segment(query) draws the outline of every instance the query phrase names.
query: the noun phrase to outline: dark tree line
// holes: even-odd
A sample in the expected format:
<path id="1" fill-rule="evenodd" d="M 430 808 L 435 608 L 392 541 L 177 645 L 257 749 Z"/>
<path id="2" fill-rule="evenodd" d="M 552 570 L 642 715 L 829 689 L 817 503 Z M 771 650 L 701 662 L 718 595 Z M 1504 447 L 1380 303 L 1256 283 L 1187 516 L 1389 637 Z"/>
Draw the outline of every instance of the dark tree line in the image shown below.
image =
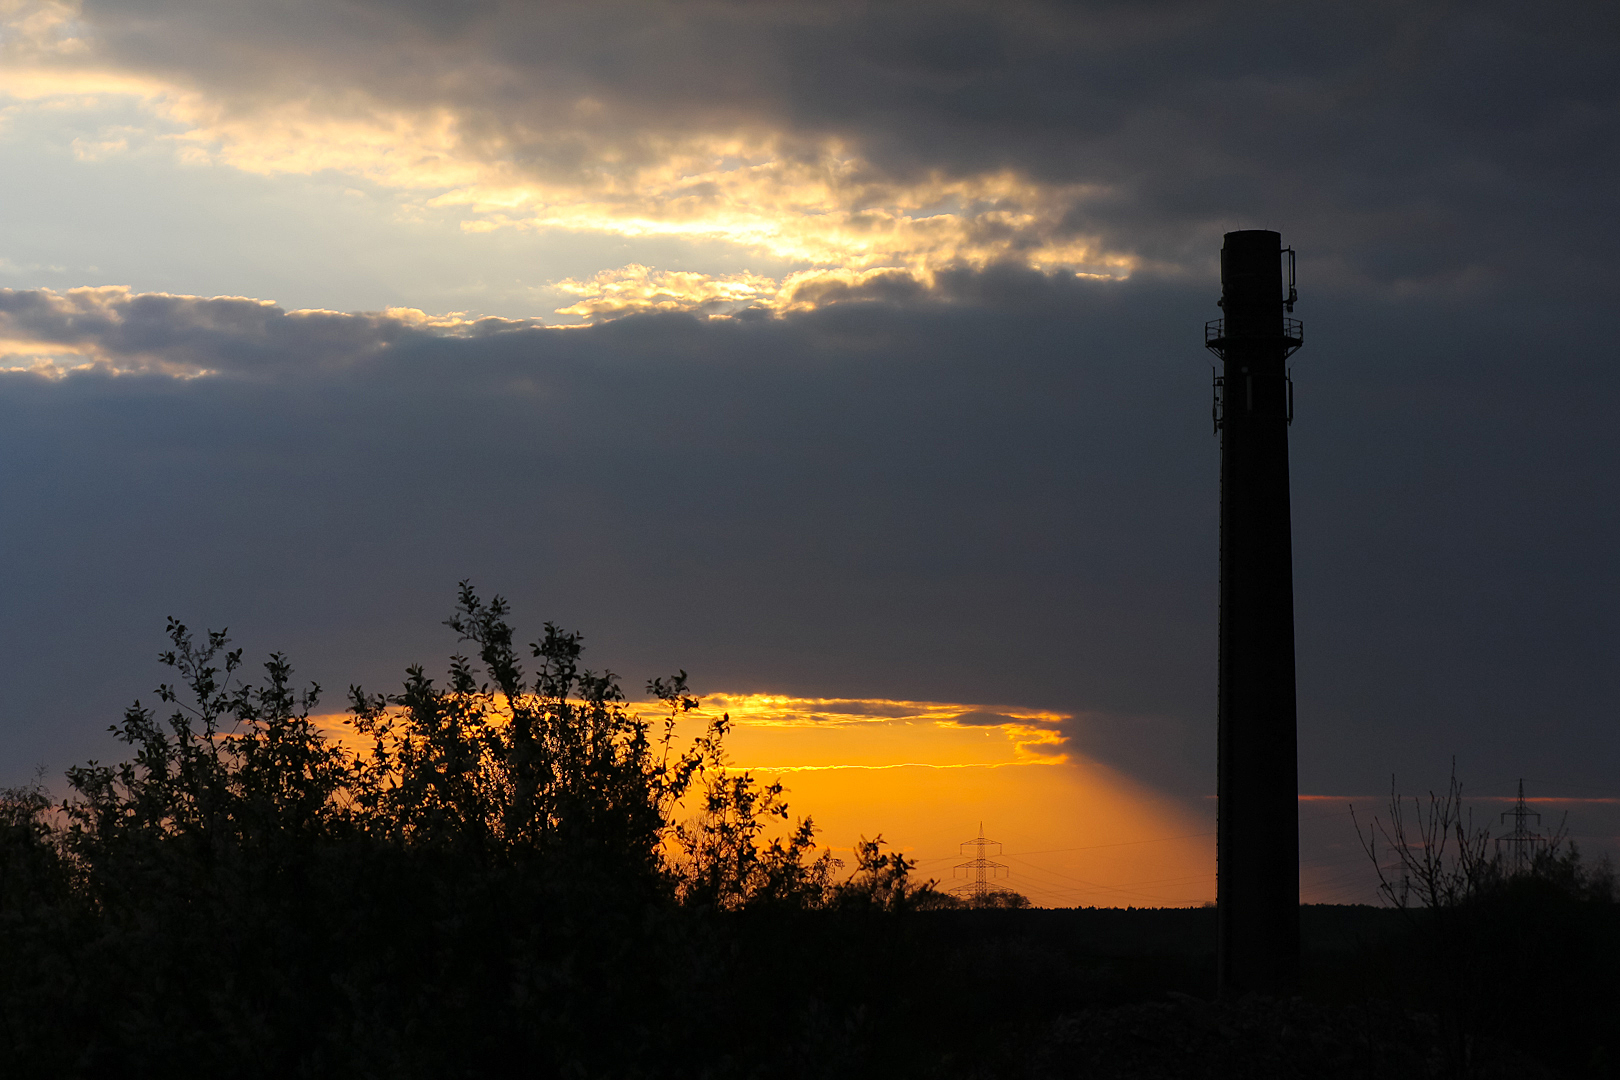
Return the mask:
<path id="1" fill-rule="evenodd" d="M 551 625 L 525 649 L 500 598 L 486 602 L 465 584 L 448 625 L 463 645 L 442 683 L 413 666 L 396 694 L 349 691 L 351 738 L 327 740 L 312 720 L 320 689 L 296 686 L 288 659 L 275 653 L 252 684 L 223 632 L 198 637 L 171 619 L 157 706 L 132 705 L 113 729 L 125 760 L 70 769 L 68 798 L 55 805 L 40 785 L 0 793 L 0 1076 L 465 1077 L 670 1078 L 995 1077 L 1620 1076 L 1620 920 L 1608 868 L 1584 865 L 1572 847 L 1546 846 L 1526 874 L 1507 874 L 1461 815 L 1461 790 L 1409 807 L 1398 798 L 1366 837 L 1395 909 L 1307 909 L 1305 999 L 1212 1004 L 1214 911 L 1025 911 L 1017 894 L 996 895 L 979 911 L 912 879 L 912 864 L 877 840 L 859 842 L 849 867 L 818 846 L 811 821 L 790 819 L 782 786 L 726 767 L 724 717 L 690 740 L 676 726 L 697 704 L 684 672 L 648 683 L 657 715 L 639 715 L 613 674 L 583 668 L 581 638 Z"/>

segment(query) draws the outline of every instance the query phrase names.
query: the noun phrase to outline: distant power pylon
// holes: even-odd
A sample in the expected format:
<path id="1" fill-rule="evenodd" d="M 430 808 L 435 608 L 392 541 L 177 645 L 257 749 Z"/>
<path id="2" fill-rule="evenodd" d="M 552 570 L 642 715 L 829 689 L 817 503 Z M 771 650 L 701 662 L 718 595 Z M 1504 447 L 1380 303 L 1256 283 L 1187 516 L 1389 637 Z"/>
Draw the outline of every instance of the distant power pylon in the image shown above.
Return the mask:
<path id="1" fill-rule="evenodd" d="M 1505 822 L 1511 816 L 1514 820 L 1513 832 L 1495 840 L 1497 855 L 1503 856 L 1505 847 L 1509 871 L 1513 876 L 1525 873 L 1533 867 L 1536 854 L 1539 848 L 1547 843 L 1547 837 L 1529 827 L 1528 820 L 1533 817 L 1539 827 L 1542 815 L 1529 809 L 1524 797 L 1524 782 L 1521 777 L 1518 784 L 1518 796 L 1514 809 L 1501 813 L 1501 820 Z"/>
<path id="2" fill-rule="evenodd" d="M 986 856 L 1002 854 L 1002 843 L 984 837 L 982 821 L 977 838 L 960 844 L 960 853 L 966 854 L 969 847 L 974 848 L 974 858 L 953 867 L 953 876 L 965 876 L 970 879 L 963 885 L 957 887 L 952 891 L 967 895 L 977 903 L 983 903 L 994 890 L 993 878 L 1009 876 L 1011 871 L 1006 865 L 991 860 Z"/>

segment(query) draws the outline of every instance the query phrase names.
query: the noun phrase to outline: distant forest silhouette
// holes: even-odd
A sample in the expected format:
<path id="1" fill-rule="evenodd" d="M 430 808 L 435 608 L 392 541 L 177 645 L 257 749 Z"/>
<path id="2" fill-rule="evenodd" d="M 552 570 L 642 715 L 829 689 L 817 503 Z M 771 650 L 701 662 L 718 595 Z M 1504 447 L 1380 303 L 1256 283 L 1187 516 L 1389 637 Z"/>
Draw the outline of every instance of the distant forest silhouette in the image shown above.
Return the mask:
<path id="1" fill-rule="evenodd" d="M 69 769 L 70 797 L 57 806 L 38 784 L 0 797 L 0 1061 L 16 1074 L 457 1077 L 517 1073 L 542 1077 L 1157 1076 L 1492 1075 L 1490 1061 L 1519 1070 L 1581 1065 L 1584 1075 L 1615 1075 L 1620 941 L 1611 880 L 1566 850 L 1513 879 L 1480 872 L 1464 892 L 1412 909 L 1306 909 L 1306 998 L 1213 1004 L 1212 911 L 1040 911 L 1008 893 L 977 909 L 913 877 L 914 865 L 876 838 L 858 843 L 849 867 L 818 846 L 810 818 L 791 823 L 782 785 L 726 767 L 724 717 L 691 741 L 677 738 L 676 722 L 698 705 L 683 672 L 647 684 L 662 713 L 649 720 L 632 709 L 615 674 L 583 668 L 581 637 L 547 623 L 539 640 L 521 649 L 502 598 L 485 601 L 465 582 L 449 626 L 464 647 L 441 684 L 415 665 L 396 694 L 349 690 L 354 750 L 325 739 L 312 720 L 320 690 L 296 687 L 288 658 L 272 653 L 259 683 L 242 682 L 243 658 L 221 631 L 196 636 L 171 618 L 159 709 L 133 704 L 112 731 L 130 750 L 126 761 Z M 1493 1006 L 1476 993 L 1482 978 L 1524 1017 L 1544 1006 L 1563 1023 L 1550 1045 L 1489 1029 Z"/>

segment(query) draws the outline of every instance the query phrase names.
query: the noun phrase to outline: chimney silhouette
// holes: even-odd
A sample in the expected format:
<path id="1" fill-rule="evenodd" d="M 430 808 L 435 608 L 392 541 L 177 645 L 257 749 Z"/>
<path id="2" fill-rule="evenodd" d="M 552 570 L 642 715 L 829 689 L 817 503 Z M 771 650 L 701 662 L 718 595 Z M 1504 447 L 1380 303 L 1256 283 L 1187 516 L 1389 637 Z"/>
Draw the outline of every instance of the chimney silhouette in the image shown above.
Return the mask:
<path id="1" fill-rule="evenodd" d="M 1277 232 L 1249 229 L 1225 234 L 1221 260 L 1223 318 L 1206 324 L 1206 346 L 1222 359 L 1223 371 L 1215 379 L 1215 425 L 1221 437 L 1221 504 L 1218 735 L 1218 982 L 1221 995 L 1287 992 L 1296 982 L 1299 956 L 1297 754 L 1288 437 L 1294 403 L 1288 359 L 1302 344 L 1302 324 L 1286 316 L 1295 303 L 1293 249 L 1284 250 Z M 1288 256 L 1285 293 L 1282 256 Z"/>

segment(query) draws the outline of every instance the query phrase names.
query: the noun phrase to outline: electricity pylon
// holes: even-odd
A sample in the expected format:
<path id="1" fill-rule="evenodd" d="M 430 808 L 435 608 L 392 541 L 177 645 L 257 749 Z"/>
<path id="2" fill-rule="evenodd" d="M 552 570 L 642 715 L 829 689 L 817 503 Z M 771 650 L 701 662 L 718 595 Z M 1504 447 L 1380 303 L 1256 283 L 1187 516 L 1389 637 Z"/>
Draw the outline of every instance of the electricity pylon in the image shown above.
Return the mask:
<path id="1" fill-rule="evenodd" d="M 1533 817 L 1539 827 L 1542 815 L 1529 809 L 1525 800 L 1522 777 L 1518 784 L 1518 796 L 1514 808 L 1499 815 L 1504 823 L 1510 815 L 1514 820 L 1514 828 L 1511 833 L 1496 840 L 1496 848 L 1499 858 L 1503 853 L 1506 844 L 1509 873 L 1515 876 L 1525 873 L 1533 867 L 1536 854 L 1539 848 L 1547 842 L 1546 837 L 1528 826 L 1528 820 Z"/>
<path id="2" fill-rule="evenodd" d="M 1010 876 L 1010 869 L 1005 865 L 986 857 L 991 854 L 1001 855 L 1002 843 L 985 838 L 981 821 L 979 834 L 976 838 L 961 844 L 959 853 L 966 854 L 969 847 L 974 848 L 974 858 L 953 867 L 953 876 L 966 876 L 970 879 L 963 885 L 957 887 L 952 891 L 968 895 L 975 904 L 983 904 L 995 888 L 992 883 L 994 878 Z"/>

